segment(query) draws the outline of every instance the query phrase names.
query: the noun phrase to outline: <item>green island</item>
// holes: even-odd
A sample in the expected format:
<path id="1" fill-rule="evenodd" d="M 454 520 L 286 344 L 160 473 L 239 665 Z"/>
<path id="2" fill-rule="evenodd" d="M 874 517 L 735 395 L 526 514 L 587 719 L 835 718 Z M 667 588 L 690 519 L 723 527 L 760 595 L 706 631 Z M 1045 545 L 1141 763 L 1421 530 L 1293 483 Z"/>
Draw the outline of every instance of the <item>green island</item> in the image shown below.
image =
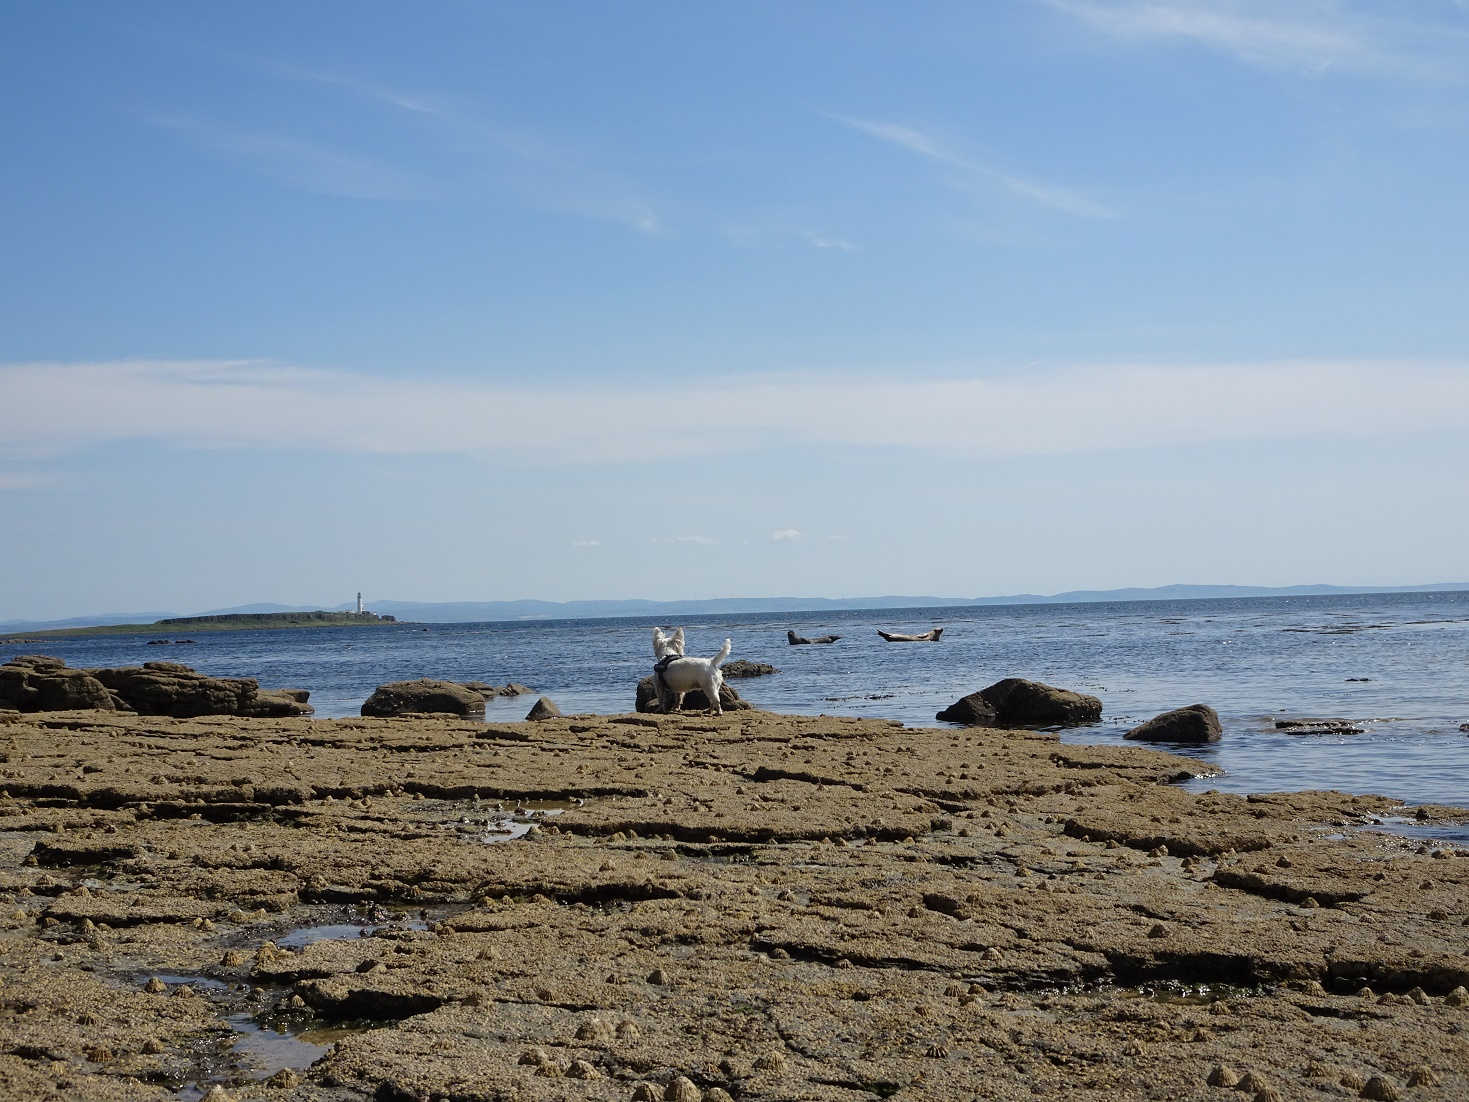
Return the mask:
<path id="1" fill-rule="evenodd" d="M 117 624 L 38 630 L 0 634 L 0 642 L 7 642 L 91 635 L 156 633 L 163 630 L 185 629 L 191 632 L 252 629 L 397 625 L 396 617 L 368 612 L 346 612 L 318 610 L 302 612 L 267 613 L 238 613 L 166 618 L 147 624 Z"/>

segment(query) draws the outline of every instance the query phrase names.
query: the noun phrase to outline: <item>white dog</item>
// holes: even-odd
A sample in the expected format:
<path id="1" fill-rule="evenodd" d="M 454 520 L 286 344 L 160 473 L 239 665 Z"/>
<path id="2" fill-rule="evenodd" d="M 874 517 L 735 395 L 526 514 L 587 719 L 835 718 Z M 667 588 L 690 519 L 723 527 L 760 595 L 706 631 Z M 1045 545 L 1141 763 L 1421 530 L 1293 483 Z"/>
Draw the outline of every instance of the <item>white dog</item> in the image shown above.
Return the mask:
<path id="1" fill-rule="evenodd" d="M 653 649 L 658 661 L 653 669 L 660 702 L 665 713 L 680 711 L 685 693 L 697 689 L 702 690 L 715 714 L 723 715 L 719 694 L 724 680 L 720 667 L 730 656 L 733 641 L 727 638 L 719 652 L 713 658 L 684 657 L 684 631 L 681 626 L 668 636 L 655 626 L 653 632 Z"/>

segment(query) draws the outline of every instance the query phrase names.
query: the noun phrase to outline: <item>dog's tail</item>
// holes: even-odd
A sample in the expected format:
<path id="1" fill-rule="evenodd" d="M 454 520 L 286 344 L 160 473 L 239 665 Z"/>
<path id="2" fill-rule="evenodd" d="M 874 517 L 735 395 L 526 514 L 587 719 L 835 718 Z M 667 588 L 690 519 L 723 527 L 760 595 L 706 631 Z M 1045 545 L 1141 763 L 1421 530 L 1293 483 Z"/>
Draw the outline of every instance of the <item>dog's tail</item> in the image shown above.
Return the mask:
<path id="1" fill-rule="evenodd" d="M 714 657 L 711 661 L 712 668 L 718 669 L 729 657 L 732 649 L 732 640 L 727 637 L 721 649 Z"/>

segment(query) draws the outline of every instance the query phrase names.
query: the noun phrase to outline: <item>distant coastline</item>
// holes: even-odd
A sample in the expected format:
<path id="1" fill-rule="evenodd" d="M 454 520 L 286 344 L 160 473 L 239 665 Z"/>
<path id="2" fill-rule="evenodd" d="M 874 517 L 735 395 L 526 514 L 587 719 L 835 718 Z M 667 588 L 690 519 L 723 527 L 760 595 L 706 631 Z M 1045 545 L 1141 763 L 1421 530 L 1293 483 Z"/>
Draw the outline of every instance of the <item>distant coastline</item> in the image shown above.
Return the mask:
<path id="1" fill-rule="evenodd" d="M 163 618 L 150 623 L 85 625 L 61 628 L 35 629 L 0 634 L 0 642 L 17 642 L 23 639 L 45 639 L 104 634 L 155 634 L 166 630 L 185 629 L 192 633 L 225 630 L 394 625 L 399 622 L 393 615 L 319 610 L 293 612 L 208 614 L 196 616 Z"/>
<path id="2" fill-rule="evenodd" d="M 1023 594 L 982 597 L 947 597 L 920 595 L 836 598 L 785 597 L 700 599 L 667 601 L 635 600 L 441 602 L 375 601 L 377 612 L 357 614 L 350 604 L 328 609 L 267 605 L 250 605 L 185 617 L 156 614 L 102 615 L 47 621 L 0 621 L 0 641 L 13 642 L 18 637 L 46 637 L 106 633 L 140 633 L 182 627 L 194 630 L 426 623 L 492 622 L 633 617 L 662 618 L 725 614 L 927 608 L 1149 601 L 1182 601 L 1232 598 L 1334 596 L 1404 593 L 1469 592 L 1469 582 L 1392 586 L 1344 586 L 1317 584 L 1280 587 L 1176 584 L 1158 587 L 1068 591 L 1051 595 Z"/>

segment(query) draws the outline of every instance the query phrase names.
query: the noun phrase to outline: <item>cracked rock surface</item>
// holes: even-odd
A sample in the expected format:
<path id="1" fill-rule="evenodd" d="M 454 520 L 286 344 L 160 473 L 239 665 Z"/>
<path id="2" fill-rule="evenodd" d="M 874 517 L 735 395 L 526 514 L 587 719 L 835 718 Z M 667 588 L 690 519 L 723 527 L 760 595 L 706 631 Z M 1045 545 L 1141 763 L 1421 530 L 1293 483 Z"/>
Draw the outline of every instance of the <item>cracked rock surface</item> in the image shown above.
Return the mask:
<path id="1" fill-rule="evenodd" d="M 884 721 L 742 712 L 722 716 L 570 716 L 510 725 L 447 719 L 174 719 L 99 712 L 25 714 L 0 727 L 0 1097 L 70 1099 L 201 1098 L 355 1100 L 623 1099 L 1116 1098 L 1250 1098 L 1469 1098 L 1469 854 L 1361 828 L 1400 809 L 1391 798 L 1319 792 L 1243 797 L 1172 787 L 1195 763 L 1151 749 L 1075 746 L 1029 731 L 910 729 Z M 1429 807 L 1419 817 L 1449 820 L 1469 813 Z"/>

